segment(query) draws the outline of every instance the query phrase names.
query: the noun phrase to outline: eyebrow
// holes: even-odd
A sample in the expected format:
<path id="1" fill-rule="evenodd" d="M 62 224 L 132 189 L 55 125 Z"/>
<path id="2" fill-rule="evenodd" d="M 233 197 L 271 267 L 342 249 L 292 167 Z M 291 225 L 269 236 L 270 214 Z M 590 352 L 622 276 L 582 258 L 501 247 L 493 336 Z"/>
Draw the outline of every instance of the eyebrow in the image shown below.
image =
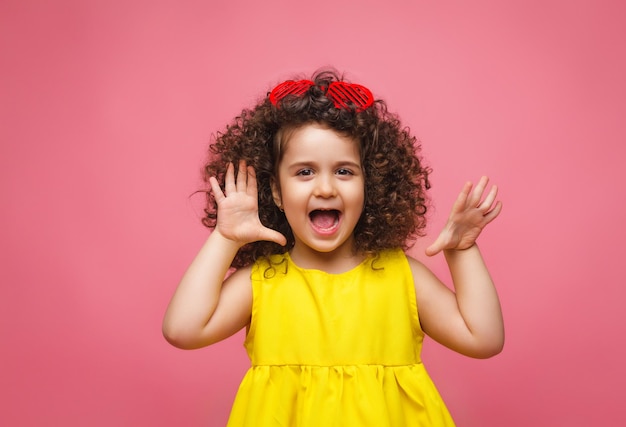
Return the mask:
<path id="1" fill-rule="evenodd" d="M 333 163 L 333 168 L 344 166 L 349 166 L 358 169 L 362 169 L 362 164 L 349 160 L 340 160 Z M 288 168 L 309 167 L 318 165 L 315 161 L 298 161 L 291 164 L 287 165 Z"/>

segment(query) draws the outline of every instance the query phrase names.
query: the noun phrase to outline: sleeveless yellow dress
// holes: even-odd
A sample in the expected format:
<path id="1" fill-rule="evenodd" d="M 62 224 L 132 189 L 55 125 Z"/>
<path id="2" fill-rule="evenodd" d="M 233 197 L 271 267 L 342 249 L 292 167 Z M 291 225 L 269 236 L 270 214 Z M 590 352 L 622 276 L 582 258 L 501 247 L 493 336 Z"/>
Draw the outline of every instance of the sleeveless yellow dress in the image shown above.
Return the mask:
<path id="1" fill-rule="evenodd" d="M 424 334 L 419 323 L 412 275 L 405 254 L 400 250 L 382 252 L 378 258 L 366 260 L 352 270 L 337 275 L 297 267 L 287 254 L 272 256 L 271 263 L 261 260 L 254 264 L 251 275 L 253 292 L 252 319 L 244 344 L 252 364 L 242 382 L 234 402 L 228 427 L 345 427 L 454 426 L 452 419 L 421 361 L 420 354 Z"/>

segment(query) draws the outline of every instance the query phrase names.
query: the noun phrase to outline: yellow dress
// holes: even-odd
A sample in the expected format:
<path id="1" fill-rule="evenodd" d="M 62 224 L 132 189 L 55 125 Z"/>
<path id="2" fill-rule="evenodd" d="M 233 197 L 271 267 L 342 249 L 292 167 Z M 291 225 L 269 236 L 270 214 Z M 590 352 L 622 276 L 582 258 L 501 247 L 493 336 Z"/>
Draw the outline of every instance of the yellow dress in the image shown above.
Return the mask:
<path id="1" fill-rule="evenodd" d="M 253 267 L 251 276 L 253 292 L 252 321 L 244 344 L 251 360 L 251 367 L 243 379 L 233 405 L 228 426 L 274 427 L 345 427 L 454 426 L 451 416 L 421 362 L 420 353 L 424 335 L 419 324 L 412 273 L 405 255 L 401 250 L 385 251 L 376 259 L 368 259 L 347 273 L 335 274 L 298 268 L 287 254 L 272 257 L 272 266 L 266 261 L 258 261 Z"/>

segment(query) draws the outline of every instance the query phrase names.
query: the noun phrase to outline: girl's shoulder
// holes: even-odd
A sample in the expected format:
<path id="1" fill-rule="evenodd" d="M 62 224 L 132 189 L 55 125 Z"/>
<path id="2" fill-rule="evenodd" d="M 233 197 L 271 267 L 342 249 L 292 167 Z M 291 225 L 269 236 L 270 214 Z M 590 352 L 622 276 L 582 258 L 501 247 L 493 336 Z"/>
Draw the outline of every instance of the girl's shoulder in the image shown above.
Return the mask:
<path id="1" fill-rule="evenodd" d="M 411 277 L 411 265 L 414 260 L 407 255 L 403 249 L 399 248 L 391 248 L 382 250 L 372 255 L 365 260 L 363 264 L 368 270 L 378 271 L 379 273 L 392 276 L 400 280 L 401 277 Z"/>
<path id="2" fill-rule="evenodd" d="M 244 266 L 236 269 L 229 272 L 225 281 L 224 280 L 224 284 L 229 284 L 234 287 L 241 287 L 245 288 L 249 287 L 251 280 L 251 275 L 254 268 L 254 264 L 250 265 Z"/>
<path id="3" fill-rule="evenodd" d="M 422 283 L 426 280 L 431 280 L 435 278 L 434 273 L 423 263 L 417 259 L 410 255 L 405 254 L 408 264 L 413 276 L 414 281 L 416 284 Z"/>
<path id="4" fill-rule="evenodd" d="M 371 263 L 374 268 L 378 265 L 398 265 L 396 264 L 404 265 L 408 262 L 410 264 L 412 259 L 407 255 L 403 249 L 399 248 L 392 248 L 390 249 L 385 249 L 378 252 L 370 257 Z"/>

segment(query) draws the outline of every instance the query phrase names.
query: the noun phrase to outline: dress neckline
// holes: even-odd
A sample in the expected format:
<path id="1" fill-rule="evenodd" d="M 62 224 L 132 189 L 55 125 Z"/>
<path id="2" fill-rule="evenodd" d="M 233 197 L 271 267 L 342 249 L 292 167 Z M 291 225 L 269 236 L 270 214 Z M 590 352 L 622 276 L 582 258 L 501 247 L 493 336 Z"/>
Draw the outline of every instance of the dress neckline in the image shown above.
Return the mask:
<path id="1" fill-rule="evenodd" d="M 287 261 L 289 265 L 299 271 L 307 273 L 313 273 L 326 275 L 331 276 L 338 276 L 347 275 L 362 268 L 366 264 L 372 261 L 373 257 L 371 256 L 366 256 L 363 260 L 353 267 L 347 270 L 338 273 L 334 273 L 328 272 L 324 270 L 312 268 L 307 268 L 299 266 L 292 258 L 290 252 L 285 252 L 283 255 Z"/>

